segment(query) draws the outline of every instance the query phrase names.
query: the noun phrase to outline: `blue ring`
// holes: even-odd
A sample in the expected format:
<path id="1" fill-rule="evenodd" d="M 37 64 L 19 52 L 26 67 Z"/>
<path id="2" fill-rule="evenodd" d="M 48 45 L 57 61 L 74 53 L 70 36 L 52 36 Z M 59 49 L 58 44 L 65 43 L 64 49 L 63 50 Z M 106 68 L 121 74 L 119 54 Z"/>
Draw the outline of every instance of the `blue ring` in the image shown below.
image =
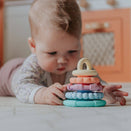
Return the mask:
<path id="1" fill-rule="evenodd" d="M 78 90 L 75 92 L 87 93 L 92 93 L 94 91 L 88 90 Z"/>
<path id="2" fill-rule="evenodd" d="M 84 100 L 89 100 L 98 99 L 102 99 L 104 96 L 105 95 L 101 92 L 85 93 L 77 92 L 67 92 L 66 91 L 65 96 L 67 99 L 71 99 Z"/>

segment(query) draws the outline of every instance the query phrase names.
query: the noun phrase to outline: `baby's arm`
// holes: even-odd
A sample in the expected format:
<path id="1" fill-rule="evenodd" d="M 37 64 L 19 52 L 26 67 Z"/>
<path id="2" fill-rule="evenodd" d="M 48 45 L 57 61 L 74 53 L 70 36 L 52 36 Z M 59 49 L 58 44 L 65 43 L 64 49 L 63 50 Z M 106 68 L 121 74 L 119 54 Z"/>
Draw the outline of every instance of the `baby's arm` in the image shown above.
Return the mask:
<path id="1" fill-rule="evenodd" d="M 126 98 L 125 100 L 124 96 L 128 96 L 128 93 L 120 90 L 119 89 L 123 87 L 120 85 L 106 85 L 103 90 L 104 94 L 104 98 L 107 102 L 108 104 L 112 104 L 118 102 L 122 105 L 125 105 L 126 103 Z"/>
<path id="2" fill-rule="evenodd" d="M 35 55 L 30 55 L 24 62 L 20 69 L 15 73 L 13 79 L 12 78 L 12 83 L 11 88 L 15 95 L 17 99 L 21 101 L 21 102 L 28 103 L 34 103 L 34 99 L 35 93 L 41 88 L 47 88 L 45 87 L 44 87 L 44 86 L 43 79 L 44 71 L 42 71 L 42 70 L 37 63 L 37 60 Z"/>
<path id="3" fill-rule="evenodd" d="M 57 105 L 61 105 L 63 104 L 62 100 L 66 99 L 65 98 L 64 92 L 66 91 L 66 86 L 64 86 L 58 83 L 56 83 L 47 88 L 42 88 L 37 91 L 35 95 L 35 99 L 34 100 L 36 104 L 44 104 Z"/>
<path id="4" fill-rule="evenodd" d="M 104 100 L 106 100 L 107 104 L 113 104 L 117 102 L 121 103 L 119 104 L 121 105 L 125 105 L 126 104 L 126 100 L 124 96 L 128 96 L 128 93 L 120 90 L 119 89 L 123 87 L 120 85 L 109 85 L 104 81 L 101 79 L 99 75 L 96 76 L 100 79 L 101 86 L 102 85 L 103 86 Z"/>

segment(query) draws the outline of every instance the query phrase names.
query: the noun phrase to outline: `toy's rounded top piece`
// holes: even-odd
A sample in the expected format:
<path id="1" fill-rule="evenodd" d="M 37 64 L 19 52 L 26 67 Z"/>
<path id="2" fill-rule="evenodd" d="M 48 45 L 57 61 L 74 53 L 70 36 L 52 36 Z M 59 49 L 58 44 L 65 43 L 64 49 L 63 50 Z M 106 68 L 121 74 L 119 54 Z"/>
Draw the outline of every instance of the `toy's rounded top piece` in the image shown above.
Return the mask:
<path id="1" fill-rule="evenodd" d="M 92 68 L 91 64 L 87 58 L 81 58 L 78 63 L 77 66 L 77 70 L 75 70 L 71 73 L 75 76 L 96 76 L 97 74 L 96 70 L 92 70 Z M 86 69 L 83 69 L 83 64 L 86 64 Z"/>

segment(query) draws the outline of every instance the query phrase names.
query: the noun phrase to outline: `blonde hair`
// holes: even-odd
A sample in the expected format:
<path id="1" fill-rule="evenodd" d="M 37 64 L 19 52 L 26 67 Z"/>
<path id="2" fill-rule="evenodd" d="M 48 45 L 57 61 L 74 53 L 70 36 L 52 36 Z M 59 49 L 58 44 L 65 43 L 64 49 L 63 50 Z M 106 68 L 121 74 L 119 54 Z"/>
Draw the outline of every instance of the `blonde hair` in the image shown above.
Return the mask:
<path id="1" fill-rule="evenodd" d="M 33 38 L 36 34 L 38 34 L 40 28 L 46 29 L 44 28 L 52 27 L 58 30 L 61 30 L 66 32 L 71 35 L 77 37 L 75 38 L 80 38 L 81 32 L 81 15 L 79 7 L 76 1 L 77 0 L 35 0 L 32 4 L 29 13 L 29 19 L 31 30 L 31 34 Z"/>

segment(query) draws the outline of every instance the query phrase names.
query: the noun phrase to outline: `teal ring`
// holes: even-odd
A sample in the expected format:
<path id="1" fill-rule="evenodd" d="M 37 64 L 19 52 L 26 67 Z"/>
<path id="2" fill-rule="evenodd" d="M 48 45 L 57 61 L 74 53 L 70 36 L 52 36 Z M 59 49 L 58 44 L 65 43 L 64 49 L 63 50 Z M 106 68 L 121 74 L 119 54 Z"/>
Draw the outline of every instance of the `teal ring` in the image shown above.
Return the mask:
<path id="1" fill-rule="evenodd" d="M 91 101 L 84 100 L 86 101 L 82 100 L 64 100 L 63 103 L 63 105 L 71 107 L 101 107 L 106 105 L 106 101 L 104 100 L 89 100 Z"/>

